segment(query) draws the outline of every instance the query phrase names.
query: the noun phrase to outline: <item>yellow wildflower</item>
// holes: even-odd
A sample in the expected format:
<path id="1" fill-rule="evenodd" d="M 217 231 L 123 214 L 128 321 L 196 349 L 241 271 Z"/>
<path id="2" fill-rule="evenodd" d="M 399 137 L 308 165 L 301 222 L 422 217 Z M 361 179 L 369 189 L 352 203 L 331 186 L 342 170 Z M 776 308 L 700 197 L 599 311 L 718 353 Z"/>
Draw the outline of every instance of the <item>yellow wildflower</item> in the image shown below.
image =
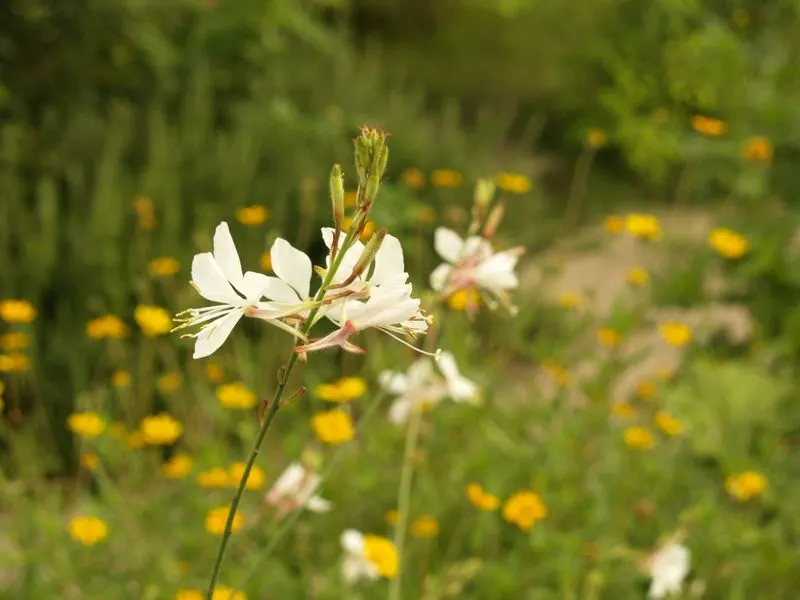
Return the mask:
<path id="1" fill-rule="evenodd" d="M 240 381 L 219 386 L 216 391 L 216 395 L 218 400 L 223 407 L 233 409 L 249 409 L 256 405 L 256 395 Z"/>
<path id="2" fill-rule="evenodd" d="M 466 288 L 457 290 L 450 295 L 447 300 L 449 306 L 454 310 L 471 312 L 478 308 L 480 301 L 480 295 L 476 288 Z"/>
<path id="3" fill-rule="evenodd" d="M 725 487 L 728 492 L 738 500 L 743 502 L 751 499 L 756 496 L 761 495 L 765 489 L 767 484 L 766 478 L 760 473 L 753 471 L 747 471 L 736 475 L 732 475 L 725 479 Z"/>
<path id="4" fill-rule="evenodd" d="M 610 215 L 603 220 L 603 227 L 609 234 L 616 235 L 623 233 L 626 227 L 626 222 L 625 218 L 619 215 Z"/>
<path id="5" fill-rule="evenodd" d="M 74 433 L 79 436 L 86 438 L 95 438 L 102 434 L 106 427 L 106 421 L 96 412 L 87 411 L 87 412 L 72 413 L 67 419 L 67 427 Z"/>
<path id="6" fill-rule="evenodd" d="M 411 524 L 409 529 L 412 536 L 418 538 L 428 538 L 435 537 L 439 532 L 439 524 L 435 517 L 429 516 L 421 516 L 414 520 Z"/>
<path id="7" fill-rule="evenodd" d="M 150 231 L 154 229 L 156 224 L 154 206 L 153 202 L 149 197 L 139 196 L 134 199 L 133 204 L 134 212 L 136 213 L 140 229 L 147 231 Z"/>
<path id="8" fill-rule="evenodd" d="M 24 324 L 32 322 L 35 319 L 37 312 L 31 303 L 25 300 L 15 299 L 5 299 L 0 302 L 0 319 L 11 324 Z"/>
<path id="9" fill-rule="evenodd" d="M 335 445 L 345 443 L 353 439 L 355 432 L 352 420 L 349 414 L 340 409 L 333 409 L 333 410 L 317 413 L 312 418 L 312 427 L 317 438 L 321 441 L 328 444 Z"/>
<path id="10" fill-rule="evenodd" d="M 605 145 L 607 141 L 607 136 L 605 132 L 601 129 L 597 128 L 592 128 L 586 133 L 585 140 L 585 144 L 589 147 L 595 149 L 599 148 Z"/>
<path id="11" fill-rule="evenodd" d="M 163 393 L 171 393 L 179 389 L 182 381 L 182 377 L 180 373 L 176 372 L 169 372 L 160 376 L 157 381 L 157 388 Z"/>
<path id="12" fill-rule="evenodd" d="M 80 466 L 89 471 L 94 471 L 98 467 L 99 463 L 99 458 L 96 453 L 88 451 L 81 453 L 80 458 Z"/>
<path id="13" fill-rule="evenodd" d="M 635 407 L 628 402 L 620 401 L 614 401 L 611 405 L 610 409 L 612 414 L 620 420 L 629 421 L 636 419 L 638 413 Z"/>
<path id="14" fill-rule="evenodd" d="M 359 377 L 344 377 L 331 383 L 326 383 L 316 386 L 315 393 L 319 398 L 326 401 L 343 403 L 351 401 L 361 397 L 366 393 L 367 389 L 366 383 L 364 379 Z"/>
<path id="15" fill-rule="evenodd" d="M 559 297 L 559 302 L 562 307 L 569 309 L 576 309 L 585 305 L 585 297 L 580 292 L 562 292 Z"/>
<path id="16" fill-rule="evenodd" d="M 212 596 L 212 600 L 247 600 L 247 597 L 244 592 L 220 585 L 216 587 Z"/>
<path id="17" fill-rule="evenodd" d="M 531 180 L 526 176 L 519 173 L 502 172 L 497 174 L 496 181 L 497 185 L 500 189 L 510 193 L 521 194 L 527 193 L 531 188 Z"/>
<path id="18" fill-rule="evenodd" d="M 510 497 L 505 503 L 503 507 L 503 518 L 507 521 L 517 525 L 522 531 L 529 531 L 534 525 L 538 521 L 545 518 L 548 513 L 547 509 L 537 494 L 529 490 L 521 490 Z"/>
<path id="19" fill-rule="evenodd" d="M 196 480 L 201 487 L 208 488 L 224 488 L 229 486 L 230 480 L 228 472 L 224 469 L 217 467 L 207 471 L 203 472 L 197 475 Z"/>
<path id="20" fill-rule="evenodd" d="M 205 600 L 206 596 L 204 592 L 196 589 L 183 589 L 185 590 L 180 590 L 175 594 L 174 600 Z"/>
<path id="21" fill-rule="evenodd" d="M 0 355 L 0 372 L 22 372 L 30 370 L 30 359 L 25 355 L 17 353 L 6 355 Z"/>
<path id="22" fill-rule="evenodd" d="M 415 190 L 420 190 L 425 186 L 426 180 L 425 174 L 418 168 L 411 167 L 407 169 L 402 173 L 401 177 L 404 183 L 409 187 Z"/>
<path id="23" fill-rule="evenodd" d="M 655 395 L 657 391 L 656 386 L 649 380 L 645 379 L 638 382 L 635 389 L 635 392 L 638 397 L 646 400 L 651 398 Z"/>
<path id="24" fill-rule="evenodd" d="M 371 238 L 374 233 L 376 229 L 376 225 L 374 221 L 368 220 L 365 224 L 359 239 L 363 242 L 367 242 Z M 346 232 L 349 230 L 353 222 L 353 218 L 348 216 L 342 220 L 342 230 Z"/>
<path id="25" fill-rule="evenodd" d="M 149 273 L 153 276 L 162 277 L 166 277 L 174 275 L 180 270 L 180 262 L 178 259 L 171 257 L 158 257 L 150 262 L 148 267 Z"/>
<path id="26" fill-rule="evenodd" d="M 358 199 L 358 195 L 357 191 L 350 190 L 352 191 L 346 191 L 344 195 L 344 208 L 352 208 L 356 207 Z"/>
<path id="27" fill-rule="evenodd" d="M 655 415 L 654 420 L 656 426 L 669 436 L 676 436 L 683 432 L 684 428 L 683 422 L 663 410 L 659 410 Z"/>
<path id="28" fill-rule="evenodd" d="M 264 272 L 268 272 L 272 271 L 272 266 L 271 253 L 268 251 L 263 251 L 260 256 L 260 264 Z"/>
<path id="29" fill-rule="evenodd" d="M 123 339 L 128 333 L 128 327 L 118 316 L 110 314 L 89 321 L 87 324 L 87 335 L 91 338 L 97 340 L 106 338 L 119 339 Z"/>
<path id="30" fill-rule="evenodd" d="M 611 349 L 616 348 L 621 344 L 622 338 L 618 332 L 609 327 L 604 327 L 596 330 L 596 339 L 601 345 Z"/>
<path id="31" fill-rule="evenodd" d="M 142 419 L 140 428 L 144 438 L 144 443 L 152 445 L 168 445 L 174 443 L 183 433 L 184 428 L 182 424 L 169 414 L 163 412 L 156 415 L 152 415 Z"/>
<path id="32" fill-rule="evenodd" d="M 625 226 L 628 232 L 633 236 L 637 238 L 651 240 L 658 240 L 662 238 L 662 233 L 659 221 L 654 215 L 637 213 L 626 214 Z"/>
<path id="33" fill-rule="evenodd" d="M 491 511 L 495 510 L 499 507 L 500 501 L 498 497 L 490 493 L 485 491 L 481 485 L 477 483 L 470 483 L 466 488 L 466 495 L 473 505 L 484 511 Z"/>
<path id="34" fill-rule="evenodd" d="M 569 371 L 554 360 L 548 359 L 544 359 L 541 364 L 542 369 L 559 385 L 563 387 L 570 384 L 571 378 Z"/>
<path id="35" fill-rule="evenodd" d="M 664 322 L 659 325 L 659 331 L 662 338 L 669 344 L 676 347 L 682 347 L 691 341 L 693 334 L 692 329 L 686 324 L 678 322 Z"/>
<path id="36" fill-rule="evenodd" d="M 266 477 L 264 471 L 256 465 L 253 465 L 244 488 L 248 490 L 258 490 L 262 488 L 266 481 Z M 232 487 L 238 487 L 239 483 L 244 475 L 245 463 L 241 462 L 236 462 L 231 465 L 228 470 L 229 478 L 229 485 Z"/>
<path id="37" fill-rule="evenodd" d="M 112 385 L 118 388 L 122 388 L 127 387 L 130 383 L 131 378 L 129 373 L 124 370 L 119 369 L 114 371 L 111 378 Z"/>
<path id="38" fill-rule="evenodd" d="M 173 325 L 172 319 L 169 313 L 161 307 L 149 305 L 138 305 L 134 312 L 134 318 L 144 334 L 149 337 L 152 337 L 164 334 L 170 331 Z"/>
<path id="39" fill-rule="evenodd" d="M 217 363 L 213 362 L 207 362 L 204 368 L 206 378 L 212 383 L 218 384 L 222 381 L 224 377 L 224 373 L 221 366 Z"/>
<path id="40" fill-rule="evenodd" d="M 163 476 L 169 479 L 180 479 L 186 477 L 191 471 L 193 464 L 193 460 L 188 454 L 182 453 L 176 453 L 160 467 L 163 475 Z"/>
<path id="41" fill-rule="evenodd" d="M 376 569 L 379 575 L 386 578 L 392 578 L 396 577 L 398 570 L 398 558 L 396 549 L 394 545 L 389 539 L 379 536 L 364 534 L 364 553 L 367 559 Z"/>
<path id="42" fill-rule="evenodd" d="M 69 533 L 73 540 L 77 541 L 87 546 L 91 546 L 103 540 L 108 535 L 108 528 L 105 522 L 98 518 L 93 516 L 79 516 L 71 519 L 68 528 Z"/>
<path id="43" fill-rule="evenodd" d="M 708 242 L 712 249 L 722 256 L 729 259 L 737 259 L 742 257 L 748 252 L 749 246 L 747 239 L 732 230 L 724 228 L 716 228 L 710 232 Z"/>
<path id="44" fill-rule="evenodd" d="M 640 287 L 646 285 L 649 280 L 649 273 L 644 267 L 638 266 L 630 269 L 627 274 L 627 282 L 631 285 Z"/>
<path id="45" fill-rule="evenodd" d="M 242 224 L 248 226 L 258 226 L 263 224 L 269 217 L 269 211 L 265 206 L 259 205 L 254 205 L 247 207 L 241 207 L 236 210 L 236 219 Z"/>
<path id="46" fill-rule="evenodd" d="M 431 183 L 434 187 L 445 188 L 456 188 L 461 185 L 463 178 L 462 174 L 454 170 L 440 169 L 438 170 L 434 170 L 431 176 Z"/>
<path id="47" fill-rule="evenodd" d="M 765 163 L 772 161 L 773 149 L 771 142 L 766 138 L 762 136 L 756 136 L 747 139 L 744 143 L 742 149 L 742 155 L 748 161 L 756 163 L 761 162 Z"/>
<path id="48" fill-rule="evenodd" d="M 20 332 L 9 332 L 0 336 L 0 349 L 6 352 L 14 352 L 24 350 L 29 346 L 30 338 L 27 334 Z"/>
<path id="49" fill-rule="evenodd" d="M 637 450 L 650 450 L 654 444 L 654 439 L 652 433 L 648 430 L 642 427 L 630 427 L 624 430 L 624 442 L 629 448 Z"/>
<path id="50" fill-rule="evenodd" d="M 206 531 L 214 535 L 220 536 L 224 533 L 230 507 L 226 505 L 211 509 L 207 514 L 204 521 Z M 238 510 L 231 524 L 231 532 L 235 533 L 241 530 L 244 524 L 244 518 Z"/>
<path id="51" fill-rule="evenodd" d="M 728 126 L 724 121 L 714 118 L 698 115 L 694 115 L 691 120 L 692 127 L 700 134 L 711 137 L 715 137 L 723 135 L 727 132 Z"/>

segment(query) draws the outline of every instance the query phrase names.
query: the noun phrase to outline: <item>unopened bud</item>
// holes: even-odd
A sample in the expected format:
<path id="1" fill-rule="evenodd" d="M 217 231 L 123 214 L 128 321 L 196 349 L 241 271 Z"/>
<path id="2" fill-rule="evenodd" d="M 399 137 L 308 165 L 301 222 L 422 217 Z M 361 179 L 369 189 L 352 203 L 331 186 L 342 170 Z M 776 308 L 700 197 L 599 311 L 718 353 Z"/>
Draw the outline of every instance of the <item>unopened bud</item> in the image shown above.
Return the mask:
<path id="1" fill-rule="evenodd" d="M 337 224 L 341 223 L 344 215 L 344 179 L 341 167 L 337 163 L 332 169 L 329 180 L 330 191 L 334 222 Z"/>
<path id="2" fill-rule="evenodd" d="M 370 239 L 367 243 L 362 253 L 353 269 L 351 274 L 348 278 L 348 282 L 352 282 L 357 277 L 366 271 L 371 263 L 374 259 L 385 237 L 388 233 L 388 228 L 380 228 Z"/>
<path id="3" fill-rule="evenodd" d="M 490 239 L 494 235 L 504 215 L 505 205 L 502 203 L 498 203 L 491 211 L 485 223 L 483 231 L 483 238 Z"/>
<path id="4" fill-rule="evenodd" d="M 301 398 L 305 393 L 307 389 L 306 386 L 302 386 L 293 393 L 293 394 L 288 397 L 281 400 L 280 406 L 282 407 L 287 406 L 295 402 Z"/>
<path id="5" fill-rule="evenodd" d="M 388 160 L 388 150 L 385 143 L 386 135 L 381 129 L 362 127 L 360 135 L 355 140 L 355 161 L 360 186 L 367 189 L 366 197 L 368 201 L 374 199 L 380 180 L 385 171 Z"/>
<path id="6" fill-rule="evenodd" d="M 477 232 L 486 218 L 487 211 L 495 192 L 495 186 L 494 182 L 488 179 L 479 179 L 475 187 L 474 198 L 472 209 L 472 220 L 468 233 L 471 235 Z"/>

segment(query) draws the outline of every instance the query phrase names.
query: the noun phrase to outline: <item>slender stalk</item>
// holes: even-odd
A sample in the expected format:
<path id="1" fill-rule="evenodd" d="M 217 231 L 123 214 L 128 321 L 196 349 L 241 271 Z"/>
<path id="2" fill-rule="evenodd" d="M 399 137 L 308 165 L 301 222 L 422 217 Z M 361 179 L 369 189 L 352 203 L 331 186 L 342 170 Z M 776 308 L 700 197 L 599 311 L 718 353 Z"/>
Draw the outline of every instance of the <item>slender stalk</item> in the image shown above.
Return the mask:
<path id="1" fill-rule="evenodd" d="M 405 543 L 414 467 L 414 461 L 422 418 L 422 412 L 421 407 L 415 407 L 411 412 L 410 419 L 406 433 L 405 446 L 400 486 L 398 493 L 398 519 L 395 531 L 395 543 L 398 559 L 398 574 L 391 582 L 389 592 L 389 600 L 400 600 L 401 596 Z"/>

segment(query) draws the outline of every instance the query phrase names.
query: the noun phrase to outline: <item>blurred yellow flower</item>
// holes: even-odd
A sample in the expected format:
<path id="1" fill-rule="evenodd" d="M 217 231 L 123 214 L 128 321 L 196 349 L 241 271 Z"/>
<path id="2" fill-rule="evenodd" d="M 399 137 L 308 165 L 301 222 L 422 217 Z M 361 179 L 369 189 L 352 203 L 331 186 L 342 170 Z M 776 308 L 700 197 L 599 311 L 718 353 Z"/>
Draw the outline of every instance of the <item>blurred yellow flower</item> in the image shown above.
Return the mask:
<path id="1" fill-rule="evenodd" d="M 126 442 L 130 450 L 137 450 L 142 448 L 145 444 L 145 435 L 141 430 L 136 430 L 128 434 L 126 438 Z"/>
<path id="2" fill-rule="evenodd" d="M 183 425 L 168 413 L 163 412 L 156 415 L 148 416 L 142 419 L 140 427 L 145 443 L 151 445 L 168 445 L 174 443 L 183 433 Z"/>
<path id="3" fill-rule="evenodd" d="M 215 362 L 209 362 L 204 365 L 205 376 L 211 383 L 218 384 L 222 381 L 224 377 L 224 373 L 221 366 Z"/>
<path id="4" fill-rule="evenodd" d="M 163 393 L 171 393 L 180 388 L 182 381 L 182 377 L 180 373 L 176 372 L 169 372 L 160 376 L 157 381 L 157 388 Z"/>
<path id="5" fill-rule="evenodd" d="M 0 372 L 22 372 L 30 370 L 30 359 L 25 355 L 17 353 L 6 355 L 0 355 Z"/>
<path id="6" fill-rule="evenodd" d="M 416 219 L 418 222 L 427 224 L 432 223 L 436 220 L 437 214 L 435 210 L 430 206 L 422 204 L 417 206 L 415 213 Z"/>
<path id="7" fill-rule="evenodd" d="M 67 420 L 67 428 L 77 435 L 86 438 L 95 438 L 102 434 L 106 427 L 106 422 L 97 412 L 89 411 L 70 414 Z"/>
<path id="8" fill-rule="evenodd" d="M 409 187 L 415 190 L 420 190 L 425 186 L 426 180 L 425 174 L 419 169 L 412 167 L 407 169 L 402 173 L 401 177 L 404 183 Z"/>
<path id="9" fill-rule="evenodd" d="M 204 522 L 206 531 L 214 535 L 221 536 L 224 532 L 230 506 L 220 506 L 209 511 L 206 516 Z M 244 524 L 244 518 L 238 510 L 231 524 L 231 532 L 235 533 L 241 530 Z"/>
<path id="10" fill-rule="evenodd" d="M 725 485 L 726 491 L 738 500 L 743 502 L 751 499 L 756 496 L 761 495 L 765 489 L 767 484 L 766 478 L 760 473 L 753 471 L 747 471 L 736 475 L 732 475 L 726 478 Z"/>
<path id="11" fill-rule="evenodd" d="M 439 532 L 439 524 L 435 517 L 429 516 L 421 516 L 413 521 L 410 526 L 410 532 L 413 537 L 420 538 L 428 538 L 435 537 Z"/>
<path id="12" fill-rule="evenodd" d="M 248 477 L 246 484 L 245 489 L 250 490 L 258 490 L 262 488 L 267 480 L 264 471 L 256 465 L 253 465 Z M 236 462 L 231 465 L 228 470 L 229 480 L 229 485 L 237 488 L 244 474 L 245 466 L 245 462 Z"/>
<path id="13" fill-rule="evenodd" d="M 637 450 L 650 450 L 654 444 L 654 439 L 652 434 L 648 429 L 636 426 L 638 427 L 630 427 L 624 430 L 624 442 L 629 448 Z"/>
<path id="14" fill-rule="evenodd" d="M 312 418 L 312 427 L 315 434 L 319 440 L 327 444 L 336 445 L 348 442 L 353 439 L 355 432 L 352 420 L 349 414 L 340 409 L 333 409 L 333 410 L 317 413 Z"/>
<path id="15" fill-rule="evenodd" d="M 691 341 L 693 334 L 692 329 L 686 324 L 678 322 L 664 322 L 659 325 L 659 331 L 662 338 L 669 344 L 676 347 L 682 347 Z"/>
<path id="16" fill-rule="evenodd" d="M 346 191 L 344 195 L 344 208 L 353 208 L 357 206 L 358 195 L 357 191 L 351 191 Z"/>
<path id="17" fill-rule="evenodd" d="M 571 380 L 571 376 L 568 370 L 552 359 L 546 359 L 541 362 L 542 369 L 559 385 L 563 387 L 569 385 Z"/>
<path id="18" fill-rule="evenodd" d="M 363 535 L 364 545 L 364 553 L 368 561 L 378 572 L 380 576 L 390 579 L 396 577 L 398 570 L 398 558 L 396 549 L 392 541 L 384 537 L 368 534 Z"/>
<path id="19" fill-rule="evenodd" d="M 645 379 L 638 382 L 635 389 L 635 394 L 640 398 L 645 400 L 650 399 L 655 396 L 657 390 L 656 386 L 649 380 Z"/>
<path id="20" fill-rule="evenodd" d="M 240 381 L 219 386 L 216 391 L 216 395 L 218 400 L 223 407 L 233 409 L 249 409 L 256 405 L 256 395 Z"/>
<path id="21" fill-rule="evenodd" d="M 260 264 L 264 272 L 272 272 L 272 264 L 271 255 L 269 251 L 261 252 L 260 259 Z"/>
<path id="22" fill-rule="evenodd" d="M 139 228 L 143 230 L 148 231 L 155 229 L 156 221 L 153 201 L 149 197 L 139 196 L 133 200 L 133 209 L 137 216 Z"/>
<path id="23" fill-rule="evenodd" d="M 526 490 L 521 490 L 507 499 L 503 507 L 503 518 L 507 521 L 517 525 L 522 531 L 529 531 L 534 525 L 538 521 L 545 518 L 548 513 L 547 509 L 537 494 L 532 491 Z"/>
<path id="24" fill-rule="evenodd" d="M 684 425 L 682 421 L 674 417 L 664 410 L 659 410 L 654 417 L 654 421 L 657 427 L 662 430 L 666 434 L 672 436 L 676 436 L 682 433 L 684 429 Z"/>
<path id="25" fill-rule="evenodd" d="M 593 128 L 588 130 L 585 136 L 585 144 L 589 147 L 595 149 L 599 148 L 605 145 L 607 141 L 607 137 L 606 133 L 601 129 L 597 128 Z"/>
<path id="26" fill-rule="evenodd" d="M 131 378 L 129 373 L 124 370 L 119 369 L 114 371 L 111 378 L 112 385 L 118 388 L 122 388 L 127 387 L 130 383 Z"/>
<path id="27" fill-rule="evenodd" d="M 696 115 L 691 118 L 692 127 L 700 134 L 711 137 L 715 137 L 723 135 L 727 132 L 728 126 L 724 121 L 714 118 L 698 115 Z"/>
<path id="28" fill-rule="evenodd" d="M 368 220 L 365 225 L 360 236 L 360 240 L 365 243 L 371 238 L 374 233 L 376 229 L 376 225 L 374 221 Z M 353 218 L 348 216 L 342 220 L 342 230 L 348 232 L 353 222 Z"/>
<path id="29" fill-rule="evenodd" d="M 709 235 L 708 242 L 711 248 L 715 250 L 720 255 L 729 259 L 738 259 L 745 255 L 749 249 L 749 244 L 746 238 L 735 232 L 726 228 L 716 228 L 711 231 Z"/>
<path id="30" fill-rule="evenodd" d="M 89 471 L 94 471 L 98 467 L 99 463 L 99 458 L 96 453 L 88 451 L 81 453 L 80 458 L 80 466 Z"/>
<path id="31" fill-rule="evenodd" d="M 584 306 L 585 302 L 585 297 L 579 292 L 564 292 L 560 294 L 559 302 L 562 307 L 570 309 L 575 309 Z"/>
<path id="32" fill-rule="evenodd" d="M 608 327 L 604 327 L 596 330 L 596 339 L 601 345 L 607 348 L 616 348 L 621 344 L 622 338 L 620 334 L 612 328 Z"/>
<path id="33" fill-rule="evenodd" d="M 742 149 L 742 154 L 745 159 L 751 162 L 771 162 L 773 154 L 773 148 L 771 143 L 766 137 L 760 136 L 755 136 L 747 139 L 744 143 Z"/>
<path id="34" fill-rule="evenodd" d="M 626 214 L 625 226 L 628 232 L 633 236 L 637 238 L 655 241 L 661 239 L 662 235 L 661 227 L 659 221 L 654 215 L 637 213 Z"/>
<path id="35" fill-rule="evenodd" d="M 179 590 L 175 595 L 174 600 L 205 600 L 206 597 L 204 592 L 194 589 L 187 589 L 183 590 Z"/>
<path id="36" fill-rule="evenodd" d="M 91 546 L 103 540 L 108 535 L 108 528 L 105 522 L 98 518 L 93 516 L 79 516 L 71 519 L 68 528 L 69 534 L 73 540 L 77 541 L 87 546 Z"/>
<path id="37" fill-rule="evenodd" d="M 385 517 L 387 524 L 393 526 L 397 523 L 399 515 L 398 511 L 395 509 L 391 509 L 386 512 Z"/>
<path id="38" fill-rule="evenodd" d="M 457 290 L 448 296 L 447 301 L 450 308 L 457 311 L 462 311 L 473 312 L 480 306 L 480 293 L 474 288 L 469 288 L 467 289 L 461 289 Z"/>
<path id="39" fill-rule="evenodd" d="M 609 234 L 616 235 L 623 233 L 626 227 L 626 220 L 623 216 L 617 215 L 610 215 L 603 220 L 603 227 Z"/>
<path id="40" fill-rule="evenodd" d="M 193 460 L 187 453 L 175 453 L 169 460 L 162 464 L 161 469 L 163 476 L 169 479 L 180 479 L 185 477 L 191 472 L 193 464 Z"/>
<path id="41" fill-rule="evenodd" d="M 26 349 L 30 343 L 30 338 L 27 334 L 20 332 L 9 332 L 0 336 L 0 349 L 6 352 L 14 352 Z"/>
<path id="42" fill-rule="evenodd" d="M 159 257 L 150 261 L 148 268 L 150 275 L 158 277 L 165 277 L 175 275 L 180 269 L 180 262 L 178 259 L 171 257 Z"/>
<path id="43" fill-rule="evenodd" d="M 627 275 L 627 282 L 631 285 L 640 287 L 646 285 L 649 280 L 649 272 L 644 267 L 638 266 L 628 270 Z"/>
<path id="44" fill-rule="evenodd" d="M 230 588 L 226 586 L 217 586 L 212 596 L 212 600 L 247 600 L 247 597 L 244 592 Z"/>
<path id="45" fill-rule="evenodd" d="M 90 320 L 87 324 L 87 335 L 91 338 L 97 340 L 107 338 L 118 339 L 122 339 L 128 335 L 128 328 L 122 319 L 115 315 L 110 314 Z"/>
<path id="46" fill-rule="evenodd" d="M 252 206 L 238 208 L 236 211 L 236 219 L 242 224 L 248 226 L 258 226 L 264 224 L 269 217 L 269 211 L 264 205 L 250 205 Z"/>
<path id="47" fill-rule="evenodd" d="M 331 402 L 348 402 L 359 398 L 365 394 L 367 390 L 366 382 L 363 378 L 357 377 L 343 377 L 336 381 L 317 385 L 315 389 L 315 393 L 320 399 Z"/>
<path id="48" fill-rule="evenodd" d="M 612 415 L 623 421 L 631 421 L 637 418 L 638 412 L 636 408 L 628 402 L 618 400 L 613 402 L 612 403 L 610 409 Z"/>
<path id="49" fill-rule="evenodd" d="M 134 318 L 144 334 L 149 337 L 153 337 L 167 333 L 173 328 L 173 322 L 171 316 L 165 309 L 157 306 L 147 305 L 138 305 L 134 312 Z"/>
<path id="50" fill-rule="evenodd" d="M 501 172 L 497 174 L 496 179 L 497 187 L 507 192 L 518 194 L 523 194 L 528 192 L 532 187 L 531 181 L 525 174 L 506 172 Z"/>
<path id="51" fill-rule="evenodd" d="M 37 312 L 31 303 L 25 300 L 15 299 L 5 299 L 0 302 L 0 319 L 11 324 L 24 324 L 32 322 L 36 318 Z"/>
<path id="52" fill-rule="evenodd" d="M 463 178 L 462 174 L 458 171 L 445 169 L 440 169 L 438 170 L 434 170 L 431 175 L 431 183 L 434 187 L 445 188 L 456 188 L 461 185 Z"/>
<path id="53" fill-rule="evenodd" d="M 466 494 L 471 503 L 479 509 L 485 511 L 491 511 L 495 510 L 499 507 L 500 501 L 498 497 L 490 493 L 485 491 L 481 485 L 477 483 L 470 483 L 466 488 Z"/>
<path id="54" fill-rule="evenodd" d="M 219 467 L 215 467 L 210 470 L 198 474 L 196 480 L 199 485 L 204 488 L 224 488 L 229 486 L 230 480 L 228 472 L 224 469 Z"/>

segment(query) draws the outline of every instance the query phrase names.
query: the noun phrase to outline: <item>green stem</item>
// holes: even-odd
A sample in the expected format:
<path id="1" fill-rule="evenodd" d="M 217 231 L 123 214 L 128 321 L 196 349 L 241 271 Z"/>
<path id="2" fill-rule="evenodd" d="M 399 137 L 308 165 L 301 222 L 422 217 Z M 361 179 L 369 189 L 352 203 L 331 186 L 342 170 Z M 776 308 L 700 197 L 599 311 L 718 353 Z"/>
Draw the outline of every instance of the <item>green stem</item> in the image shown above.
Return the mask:
<path id="1" fill-rule="evenodd" d="M 398 559 L 398 574 L 391 582 L 389 592 L 389 600 L 400 600 L 401 596 L 405 543 L 414 468 L 414 456 L 416 451 L 422 417 L 421 407 L 414 407 L 411 412 L 410 419 L 406 433 L 404 456 L 397 504 L 398 520 L 395 530 L 395 543 Z"/>

